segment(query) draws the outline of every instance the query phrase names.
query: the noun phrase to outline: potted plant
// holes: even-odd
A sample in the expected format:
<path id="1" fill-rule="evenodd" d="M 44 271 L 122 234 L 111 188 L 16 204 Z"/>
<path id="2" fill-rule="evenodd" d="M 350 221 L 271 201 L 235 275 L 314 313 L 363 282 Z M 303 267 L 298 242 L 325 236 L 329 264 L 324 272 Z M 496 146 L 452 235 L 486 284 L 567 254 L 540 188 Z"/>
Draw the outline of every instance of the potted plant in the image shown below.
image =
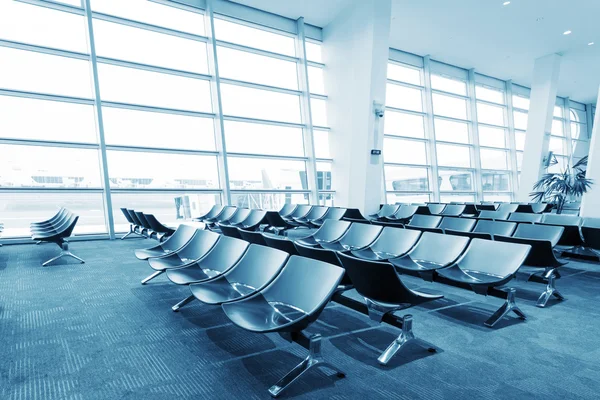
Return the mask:
<path id="1" fill-rule="evenodd" d="M 531 201 L 542 202 L 547 202 L 554 205 L 557 214 L 561 214 L 567 201 L 578 199 L 592 187 L 593 180 L 586 178 L 586 170 L 588 158 L 587 156 L 581 159 L 575 164 L 572 167 L 568 166 L 559 173 L 546 173 L 535 184 L 533 188 L 534 192 L 530 193 Z M 554 156 L 549 165 L 556 165 L 558 162 Z"/>

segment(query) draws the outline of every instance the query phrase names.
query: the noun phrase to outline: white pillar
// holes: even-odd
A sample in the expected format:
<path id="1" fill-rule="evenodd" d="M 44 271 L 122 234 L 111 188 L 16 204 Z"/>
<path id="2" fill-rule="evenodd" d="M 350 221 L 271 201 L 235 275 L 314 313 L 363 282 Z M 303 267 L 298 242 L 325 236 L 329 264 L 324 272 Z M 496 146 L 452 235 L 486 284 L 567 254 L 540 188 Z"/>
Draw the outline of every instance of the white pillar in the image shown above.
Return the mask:
<path id="1" fill-rule="evenodd" d="M 580 215 L 584 217 L 600 218 L 600 139 L 597 138 L 600 134 L 600 113 L 596 112 L 592 127 L 592 132 L 586 174 L 586 178 L 595 180 L 591 190 L 583 196 Z M 596 104 L 600 104 L 600 89 L 599 87 L 598 100 Z M 591 104 L 589 107 L 589 114 L 591 114 Z"/>
<path id="2" fill-rule="evenodd" d="M 520 182 L 517 200 L 525 202 L 530 200 L 529 193 L 533 192 L 533 186 L 543 172 L 543 159 L 547 156 L 549 143 L 547 136 L 551 132 L 553 112 L 556 101 L 560 68 L 561 56 L 557 54 L 551 54 L 535 60 L 531 90 L 527 129 Z"/>
<path id="3" fill-rule="evenodd" d="M 332 168 L 333 187 L 336 192 L 336 205 L 344 207 L 355 207 L 368 214 L 377 210 L 381 199 L 382 188 L 383 156 L 371 156 L 371 149 L 381 149 L 383 144 L 383 125 L 381 124 L 377 138 L 374 134 L 376 120 L 373 106 L 374 102 L 385 104 L 387 65 L 389 53 L 389 39 L 391 19 L 391 0 L 354 2 L 341 12 L 336 19 L 323 29 L 323 37 L 326 93 L 328 94 L 328 121 L 331 128 L 330 139 L 331 154 L 335 161 Z"/>

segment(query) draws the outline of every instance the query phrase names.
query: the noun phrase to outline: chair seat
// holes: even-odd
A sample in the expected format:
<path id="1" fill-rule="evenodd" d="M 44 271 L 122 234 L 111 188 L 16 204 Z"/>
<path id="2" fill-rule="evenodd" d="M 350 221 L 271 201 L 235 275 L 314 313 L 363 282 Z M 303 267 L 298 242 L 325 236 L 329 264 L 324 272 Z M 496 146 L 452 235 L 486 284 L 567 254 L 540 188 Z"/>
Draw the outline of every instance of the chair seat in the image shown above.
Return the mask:
<path id="1" fill-rule="evenodd" d="M 182 258 L 174 253 L 166 257 L 156 258 L 150 258 L 148 261 L 150 266 L 155 270 L 159 271 L 163 271 L 167 269 L 180 268 L 190 264 L 197 260 L 186 258 Z"/>
<path id="2" fill-rule="evenodd" d="M 269 302 L 260 294 L 247 299 L 245 301 L 222 304 L 222 308 L 227 316 L 232 322 L 240 327 L 253 332 L 265 333 L 279 331 L 286 331 L 287 326 L 291 328 L 299 317 L 307 315 L 305 312 L 294 307 L 285 304 L 274 302 Z"/>
<path id="3" fill-rule="evenodd" d="M 313 236 L 310 236 L 302 238 L 298 239 L 295 239 L 294 241 L 301 244 L 302 245 L 312 247 L 318 246 L 319 244 L 320 243 L 316 240 L 315 240 Z"/>
<path id="4" fill-rule="evenodd" d="M 413 260 L 409 255 L 401 257 L 388 260 L 390 263 L 401 270 L 413 271 L 417 272 L 424 271 L 432 271 L 440 269 L 445 267 L 450 264 L 444 264 L 432 262 L 421 260 Z"/>
<path id="5" fill-rule="evenodd" d="M 343 246 L 338 242 L 328 243 L 322 242 L 318 244 L 324 249 L 325 249 L 333 251 L 342 251 L 353 250 L 351 249 Z"/>
<path id="6" fill-rule="evenodd" d="M 207 282 L 191 284 L 190 289 L 195 298 L 203 302 L 203 303 L 216 305 L 240 299 L 256 292 L 256 289 L 246 285 L 228 282 L 225 277 L 221 277 Z"/>
<path id="7" fill-rule="evenodd" d="M 400 255 L 383 252 L 374 252 L 372 249 L 368 248 L 366 249 L 356 250 L 352 250 L 350 253 L 354 256 L 361 259 L 365 260 L 374 261 L 385 261 L 396 258 Z"/>
<path id="8" fill-rule="evenodd" d="M 181 285 L 186 285 L 199 282 L 205 281 L 220 275 L 220 272 L 214 271 L 209 270 L 200 268 L 196 263 L 191 265 L 183 268 L 167 270 L 167 276 L 173 283 Z"/>
<path id="9" fill-rule="evenodd" d="M 486 286 L 499 286 L 507 281 L 511 277 L 506 277 L 488 274 L 470 270 L 463 270 L 457 266 L 452 266 L 452 267 L 444 269 L 438 271 L 438 274 L 450 280 L 471 285 Z"/>
<path id="10" fill-rule="evenodd" d="M 136 250 L 135 251 L 135 255 L 138 259 L 143 260 L 144 260 L 155 257 L 161 257 L 167 255 L 168 255 L 173 252 L 172 250 L 160 249 L 138 249 Z"/>

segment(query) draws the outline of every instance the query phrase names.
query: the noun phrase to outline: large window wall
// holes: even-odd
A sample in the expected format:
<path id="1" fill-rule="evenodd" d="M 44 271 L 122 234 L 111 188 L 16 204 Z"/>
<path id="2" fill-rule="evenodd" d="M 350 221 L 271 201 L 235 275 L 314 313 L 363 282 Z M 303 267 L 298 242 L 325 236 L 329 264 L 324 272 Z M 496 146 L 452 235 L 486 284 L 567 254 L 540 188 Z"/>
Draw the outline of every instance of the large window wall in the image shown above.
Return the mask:
<path id="1" fill-rule="evenodd" d="M 0 192 L 3 199 L 0 218 L 5 225 L 4 237 L 28 235 L 30 221 L 46 219 L 61 206 L 67 206 L 81 216 L 76 233 L 105 234 L 128 229 L 119 207 L 130 207 L 154 213 L 161 221 L 173 224 L 182 218 L 200 215 L 214 204 L 225 202 L 241 206 L 277 209 L 287 202 L 332 202 L 330 155 L 319 29 L 299 22 L 281 19 L 282 30 L 255 24 L 234 17 L 261 13 L 253 9 L 238 9 L 233 17 L 225 14 L 232 7 L 215 7 L 215 13 L 166 1 L 130 0 L 0 1 Z"/>

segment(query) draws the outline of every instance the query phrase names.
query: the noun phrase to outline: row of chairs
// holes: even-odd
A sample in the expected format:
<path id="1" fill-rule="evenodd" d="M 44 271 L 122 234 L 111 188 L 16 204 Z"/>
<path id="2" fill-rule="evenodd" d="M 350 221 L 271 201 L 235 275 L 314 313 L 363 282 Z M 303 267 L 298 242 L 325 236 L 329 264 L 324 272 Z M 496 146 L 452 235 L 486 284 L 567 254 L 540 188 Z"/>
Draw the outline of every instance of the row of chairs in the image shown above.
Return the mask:
<path id="1" fill-rule="evenodd" d="M 72 253 L 69 249 L 69 245 L 67 238 L 71 236 L 80 216 L 78 216 L 65 208 L 61 208 L 53 217 L 45 221 L 31 223 L 30 228 L 32 239 L 38 244 L 45 242 L 55 243 L 61 248 L 61 252 L 56 256 L 44 262 L 42 265 L 46 266 L 59 259 L 66 256 L 74 258 L 84 264 L 85 261 Z"/>
<path id="2" fill-rule="evenodd" d="M 121 238 L 122 240 L 132 235 L 136 235 L 148 238 L 154 238 L 160 241 L 164 240 L 171 235 L 172 235 L 175 230 L 159 222 L 153 214 L 149 214 L 125 208 L 119 208 L 129 223 L 129 231 Z"/>

